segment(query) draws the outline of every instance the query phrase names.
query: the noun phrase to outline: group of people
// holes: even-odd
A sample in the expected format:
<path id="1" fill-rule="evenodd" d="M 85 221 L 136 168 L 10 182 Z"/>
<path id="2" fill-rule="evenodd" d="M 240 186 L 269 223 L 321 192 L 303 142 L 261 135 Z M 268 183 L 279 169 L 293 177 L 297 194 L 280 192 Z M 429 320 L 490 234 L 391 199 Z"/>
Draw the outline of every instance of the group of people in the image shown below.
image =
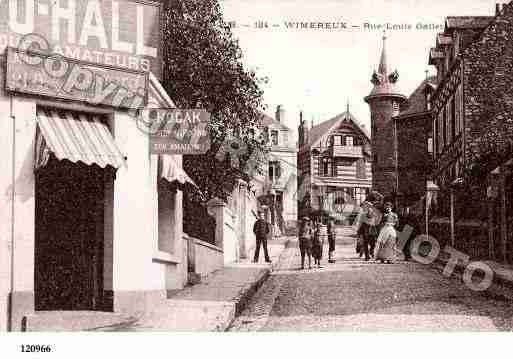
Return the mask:
<path id="1" fill-rule="evenodd" d="M 364 256 L 367 262 L 371 257 L 382 263 L 391 263 L 395 260 L 397 248 L 396 245 L 397 235 L 396 228 L 399 224 L 398 215 L 392 211 L 392 203 L 388 202 L 384 204 L 382 215 L 371 201 L 365 201 L 362 206 L 363 210 L 362 217 L 360 221 L 357 233 L 358 237 L 356 250 L 360 257 Z"/>
<path id="2" fill-rule="evenodd" d="M 373 259 L 382 263 L 393 263 L 396 257 L 397 247 L 397 235 L 396 228 L 399 223 L 399 216 L 392 211 L 392 203 L 385 202 L 382 213 L 376 204 L 369 199 L 361 205 L 362 210 L 360 214 L 357 233 L 357 243 L 356 250 L 360 257 L 364 256 L 366 261 Z M 299 229 L 299 246 L 301 257 L 301 269 L 305 269 L 305 260 L 308 259 L 308 268 L 312 270 L 312 256 L 316 267 L 321 268 L 324 240 L 327 239 L 329 247 L 328 262 L 334 264 L 335 238 L 334 218 L 328 217 L 326 226 L 319 220 L 313 220 L 308 217 L 303 217 Z M 259 218 L 255 223 L 253 228 L 256 238 L 256 244 L 254 262 L 258 262 L 260 247 L 263 247 L 266 262 L 270 263 L 267 245 L 267 238 L 270 231 L 269 224 L 263 219 L 263 213 L 259 213 Z M 404 248 L 406 261 L 410 258 L 409 247 L 409 242 Z"/>
<path id="3" fill-rule="evenodd" d="M 321 262 L 323 251 L 324 239 L 327 238 L 329 246 L 328 251 L 328 263 L 334 263 L 333 255 L 335 250 L 335 240 L 334 221 L 332 217 L 328 218 L 327 226 L 324 226 L 321 221 L 313 221 L 308 217 L 303 217 L 299 231 L 299 245 L 301 257 L 301 269 L 305 269 L 305 259 L 308 258 L 308 268 L 312 270 L 311 260 L 313 256 L 314 262 L 314 266 L 321 268 Z"/>

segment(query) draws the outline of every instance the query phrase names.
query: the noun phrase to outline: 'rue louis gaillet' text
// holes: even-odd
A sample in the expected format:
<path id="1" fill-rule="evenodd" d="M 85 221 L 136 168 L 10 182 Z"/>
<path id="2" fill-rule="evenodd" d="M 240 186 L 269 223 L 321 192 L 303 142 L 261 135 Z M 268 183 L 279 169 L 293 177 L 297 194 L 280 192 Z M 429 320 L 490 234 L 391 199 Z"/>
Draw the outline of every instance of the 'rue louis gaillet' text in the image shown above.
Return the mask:
<path id="1" fill-rule="evenodd" d="M 364 30 L 374 31 L 378 30 L 379 31 L 385 30 L 390 31 L 427 30 L 444 30 L 444 24 L 439 24 L 418 22 L 414 24 L 410 23 L 373 23 L 365 22 L 362 26 Z"/>

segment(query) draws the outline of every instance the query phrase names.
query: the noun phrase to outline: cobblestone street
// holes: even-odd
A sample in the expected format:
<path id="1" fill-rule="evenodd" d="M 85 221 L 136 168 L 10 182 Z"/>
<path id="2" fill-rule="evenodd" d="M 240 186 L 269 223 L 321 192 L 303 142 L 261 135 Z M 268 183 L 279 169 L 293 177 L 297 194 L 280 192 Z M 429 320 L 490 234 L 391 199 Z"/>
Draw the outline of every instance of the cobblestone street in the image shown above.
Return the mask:
<path id="1" fill-rule="evenodd" d="M 474 292 L 464 286 L 456 277 L 446 278 L 437 267 L 402 261 L 393 264 L 379 264 L 372 261 L 366 262 L 356 256 L 354 249 L 354 237 L 337 238 L 336 264 L 327 264 L 326 246 L 321 269 L 300 270 L 300 259 L 296 241 L 291 241 L 283 253 L 277 268 L 256 294 L 247 307 L 231 326 L 230 331 L 313 331 L 350 330 L 363 331 L 367 330 L 486 331 L 498 331 L 511 330 L 513 314 L 512 302 L 504 297 L 495 297 L 491 294 Z"/>

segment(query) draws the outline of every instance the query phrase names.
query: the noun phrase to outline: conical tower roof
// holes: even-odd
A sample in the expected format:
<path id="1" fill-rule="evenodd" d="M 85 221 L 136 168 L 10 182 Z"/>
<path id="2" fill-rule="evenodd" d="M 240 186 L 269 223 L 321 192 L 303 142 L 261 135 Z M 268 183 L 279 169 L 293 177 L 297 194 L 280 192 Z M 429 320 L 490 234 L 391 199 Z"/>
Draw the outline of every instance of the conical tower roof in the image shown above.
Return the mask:
<path id="1" fill-rule="evenodd" d="M 378 73 L 379 73 L 386 76 L 388 73 L 387 53 L 386 48 L 386 35 L 384 35 L 383 38 L 382 52 L 381 54 L 380 63 L 378 69 Z"/>
<path id="2" fill-rule="evenodd" d="M 400 97 L 406 99 L 406 96 L 402 95 L 399 91 L 396 86 L 399 76 L 397 70 L 389 72 L 386 43 L 387 38 L 385 34 L 383 36 L 383 42 L 381 55 L 380 62 L 378 68 L 378 72 L 374 71 L 371 81 L 373 83 L 374 87 L 370 94 L 365 99 L 367 102 L 371 97 L 390 96 L 395 96 Z"/>

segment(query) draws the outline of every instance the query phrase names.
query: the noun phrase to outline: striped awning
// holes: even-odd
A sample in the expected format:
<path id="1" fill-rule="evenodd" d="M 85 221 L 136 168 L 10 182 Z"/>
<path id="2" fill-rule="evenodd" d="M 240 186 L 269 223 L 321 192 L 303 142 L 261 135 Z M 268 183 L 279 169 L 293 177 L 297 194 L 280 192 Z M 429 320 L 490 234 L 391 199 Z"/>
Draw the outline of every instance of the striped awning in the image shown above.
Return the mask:
<path id="1" fill-rule="evenodd" d="M 37 117 L 36 152 L 35 169 L 46 166 L 51 153 L 59 160 L 66 159 L 74 163 L 81 161 L 87 165 L 95 164 L 103 168 L 109 165 L 116 169 L 125 166 L 125 160 L 107 126 L 98 115 L 70 111 L 45 108 L 37 108 Z"/>
<path id="2" fill-rule="evenodd" d="M 188 184 L 193 186 L 194 188 L 198 190 L 198 187 L 195 183 L 187 174 L 174 160 L 171 155 L 159 155 L 159 173 L 160 177 L 164 179 L 170 183 L 178 183 L 182 185 Z"/>

